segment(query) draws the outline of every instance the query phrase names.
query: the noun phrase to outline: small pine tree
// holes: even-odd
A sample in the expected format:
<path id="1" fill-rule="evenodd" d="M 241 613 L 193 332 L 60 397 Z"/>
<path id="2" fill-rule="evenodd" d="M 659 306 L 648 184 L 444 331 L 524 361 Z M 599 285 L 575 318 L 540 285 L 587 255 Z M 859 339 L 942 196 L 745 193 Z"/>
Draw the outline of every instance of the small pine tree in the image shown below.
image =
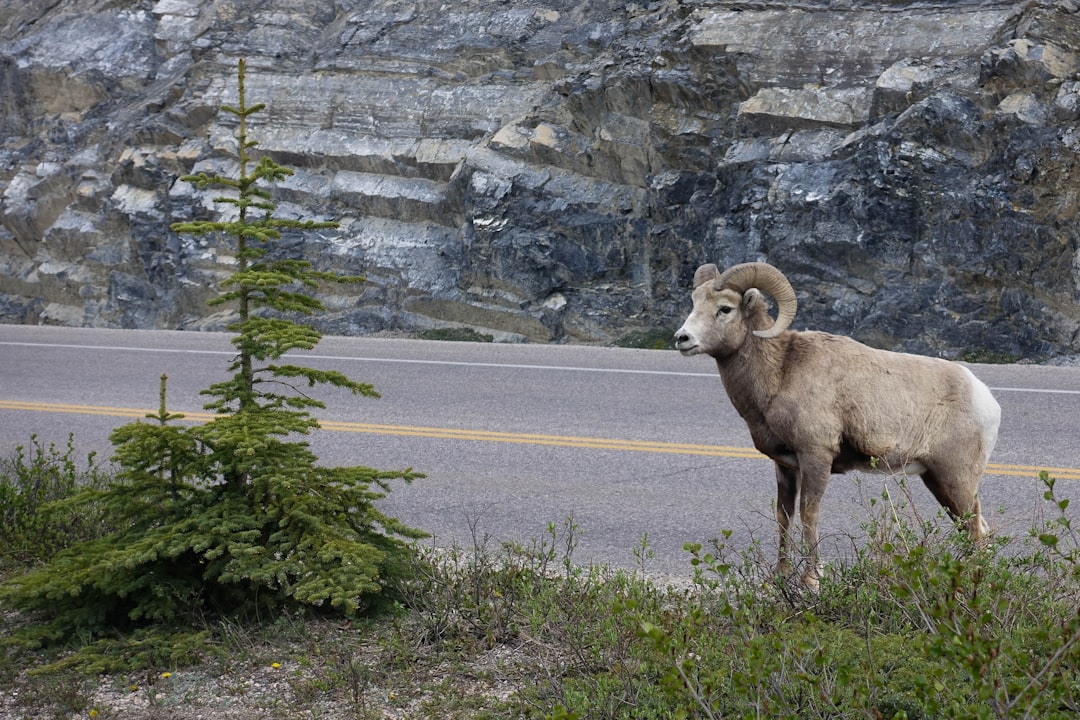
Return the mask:
<path id="1" fill-rule="evenodd" d="M 363 280 L 314 270 L 308 262 L 295 259 L 267 260 L 268 250 L 283 230 L 301 231 L 332 227 L 334 223 L 278 219 L 268 186 L 292 173 L 265 155 L 254 160 L 247 119 L 265 106 L 246 103 L 243 62 L 238 68 L 239 104 L 221 108 L 237 117 L 238 177 L 201 174 L 182 178 L 202 188 L 222 188 L 229 193 L 214 200 L 235 208 L 235 220 L 178 222 L 171 227 L 180 233 L 225 235 L 235 241 L 238 266 L 213 304 L 235 303 L 239 318 L 230 327 L 238 354 L 230 366 L 231 377 L 204 390 L 215 417 L 203 426 L 176 425 L 183 416 L 166 410 L 166 377 L 162 377 L 159 410 L 149 420 L 121 426 L 112 435 L 119 472 L 115 483 L 103 490 L 87 491 L 106 508 L 113 526 L 122 529 L 59 553 L 46 565 L 0 586 L 0 599 L 51 618 L 42 637 L 60 639 L 78 632 L 89 636 L 150 621 L 174 621 L 214 615 L 273 612 L 287 606 L 329 606 L 351 615 L 379 594 L 386 579 L 399 571 L 408 550 L 407 540 L 425 535 L 380 512 L 374 504 L 390 490 L 390 481 L 421 477 L 412 471 L 380 471 L 365 467 L 322 468 L 302 437 L 319 425 L 309 411 L 325 406 L 305 389 L 325 383 L 366 397 L 378 396 L 373 388 L 336 372 L 278 363 L 289 351 L 314 348 L 320 332 L 287 316 L 311 314 L 324 308 L 310 292 L 322 282 L 355 282 Z M 85 495 L 66 501 L 76 503 L 90 499 Z"/>

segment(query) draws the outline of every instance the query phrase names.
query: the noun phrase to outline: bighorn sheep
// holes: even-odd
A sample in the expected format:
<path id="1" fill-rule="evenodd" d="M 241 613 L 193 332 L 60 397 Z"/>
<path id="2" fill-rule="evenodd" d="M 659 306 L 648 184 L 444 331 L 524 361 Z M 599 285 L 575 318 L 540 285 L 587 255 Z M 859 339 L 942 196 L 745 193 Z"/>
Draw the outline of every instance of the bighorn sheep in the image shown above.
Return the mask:
<path id="1" fill-rule="evenodd" d="M 777 517 L 780 533 L 777 573 L 790 574 L 790 527 L 797 497 L 809 563 L 801 578 L 808 587 L 817 587 L 821 569 L 817 546 L 819 505 L 831 473 L 853 470 L 889 470 L 921 475 L 926 486 L 954 518 L 968 517 L 967 532 L 976 540 L 987 531 L 976 490 L 997 437 L 1001 409 L 988 388 L 965 367 L 945 360 L 870 348 L 849 338 L 825 333 L 788 331 L 797 309 L 796 293 L 781 271 L 765 263 L 745 263 L 720 272 L 715 264 L 702 265 L 694 275 L 693 310 L 675 336 L 677 350 L 687 356 L 703 353 L 714 357 L 729 400 L 747 424 L 756 448 L 774 461 L 777 484 Z M 777 320 L 771 322 L 762 293 L 772 296 L 777 305 Z"/>

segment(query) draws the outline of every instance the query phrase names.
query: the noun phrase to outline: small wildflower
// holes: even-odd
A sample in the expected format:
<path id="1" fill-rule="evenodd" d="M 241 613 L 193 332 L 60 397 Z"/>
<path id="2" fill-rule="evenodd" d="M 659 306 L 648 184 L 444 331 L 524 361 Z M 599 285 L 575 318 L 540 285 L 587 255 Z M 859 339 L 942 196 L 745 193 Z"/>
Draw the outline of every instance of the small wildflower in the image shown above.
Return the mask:
<path id="1" fill-rule="evenodd" d="M 97 708 L 91 708 L 88 714 L 90 718 L 94 718 L 98 716 L 99 712 L 95 709 Z"/>
<path id="2" fill-rule="evenodd" d="M 281 667 L 280 663 L 276 662 L 275 662 L 271 664 L 271 668 L 275 669 L 279 669 Z"/>
<path id="3" fill-rule="evenodd" d="M 166 672 L 161 673 L 161 678 L 166 679 L 170 677 L 171 677 L 171 673 L 166 671 Z"/>
<path id="4" fill-rule="evenodd" d="M 133 684 L 129 686 L 128 690 L 131 692 L 135 692 L 138 690 L 138 686 Z"/>

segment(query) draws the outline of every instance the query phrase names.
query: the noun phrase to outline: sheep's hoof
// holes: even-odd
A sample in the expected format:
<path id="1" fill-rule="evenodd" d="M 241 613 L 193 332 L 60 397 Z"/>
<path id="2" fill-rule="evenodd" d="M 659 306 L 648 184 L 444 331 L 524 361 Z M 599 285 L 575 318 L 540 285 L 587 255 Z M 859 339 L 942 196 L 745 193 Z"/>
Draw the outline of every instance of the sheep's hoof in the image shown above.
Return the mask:
<path id="1" fill-rule="evenodd" d="M 991 528 L 984 518 L 981 514 L 969 517 L 966 521 L 964 529 L 970 541 L 975 548 L 984 549 L 990 545 Z"/>
<path id="2" fill-rule="evenodd" d="M 813 569 L 808 571 L 801 576 L 800 581 L 807 591 L 814 594 L 818 593 L 820 589 L 820 575 L 817 569 Z"/>
<path id="3" fill-rule="evenodd" d="M 776 579 L 786 579 L 792 576 L 794 572 L 794 568 L 789 560 L 785 558 L 786 559 L 779 560 L 772 570 L 772 577 Z"/>

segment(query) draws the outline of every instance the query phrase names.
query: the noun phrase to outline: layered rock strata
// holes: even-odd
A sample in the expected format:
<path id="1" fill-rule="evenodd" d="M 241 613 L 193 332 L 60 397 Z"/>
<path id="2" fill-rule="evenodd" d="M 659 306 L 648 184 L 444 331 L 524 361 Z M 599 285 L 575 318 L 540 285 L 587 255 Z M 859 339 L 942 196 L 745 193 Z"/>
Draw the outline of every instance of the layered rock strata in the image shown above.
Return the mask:
<path id="1" fill-rule="evenodd" d="M 219 240 L 173 235 L 169 222 L 221 212 L 179 176 L 228 167 L 233 129 L 218 106 L 235 101 L 235 61 L 247 57 L 249 98 L 268 106 L 251 131 L 263 151 L 297 170 L 276 196 L 282 215 L 340 221 L 338 230 L 285 239 L 282 251 L 302 254 L 322 268 L 367 275 L 368 283 L 329 297 L 324 330 L 347 334 L 466 325 L 508 340 L 606 343 L 629 331 L 676 326 L 688 308 L 688 285 L 697 264 L 766 260 L 782 267 L 800 294 L 798 326 L 848 333 L 877 346 L 951 356 L 973 351 L 1039 357 L 1080 352 L 1080 225 L 1077 221 L 1080 137 L 1080 16 L 1075 2 L 585 2 L 570 0 L 433 3 L 290 0 L 71 0 L 48 4 L 0 0 L 0 320 L 123 327 L 218 328 L 229 318 L 205 308 L 213 286 L 236 262 Z"/>

